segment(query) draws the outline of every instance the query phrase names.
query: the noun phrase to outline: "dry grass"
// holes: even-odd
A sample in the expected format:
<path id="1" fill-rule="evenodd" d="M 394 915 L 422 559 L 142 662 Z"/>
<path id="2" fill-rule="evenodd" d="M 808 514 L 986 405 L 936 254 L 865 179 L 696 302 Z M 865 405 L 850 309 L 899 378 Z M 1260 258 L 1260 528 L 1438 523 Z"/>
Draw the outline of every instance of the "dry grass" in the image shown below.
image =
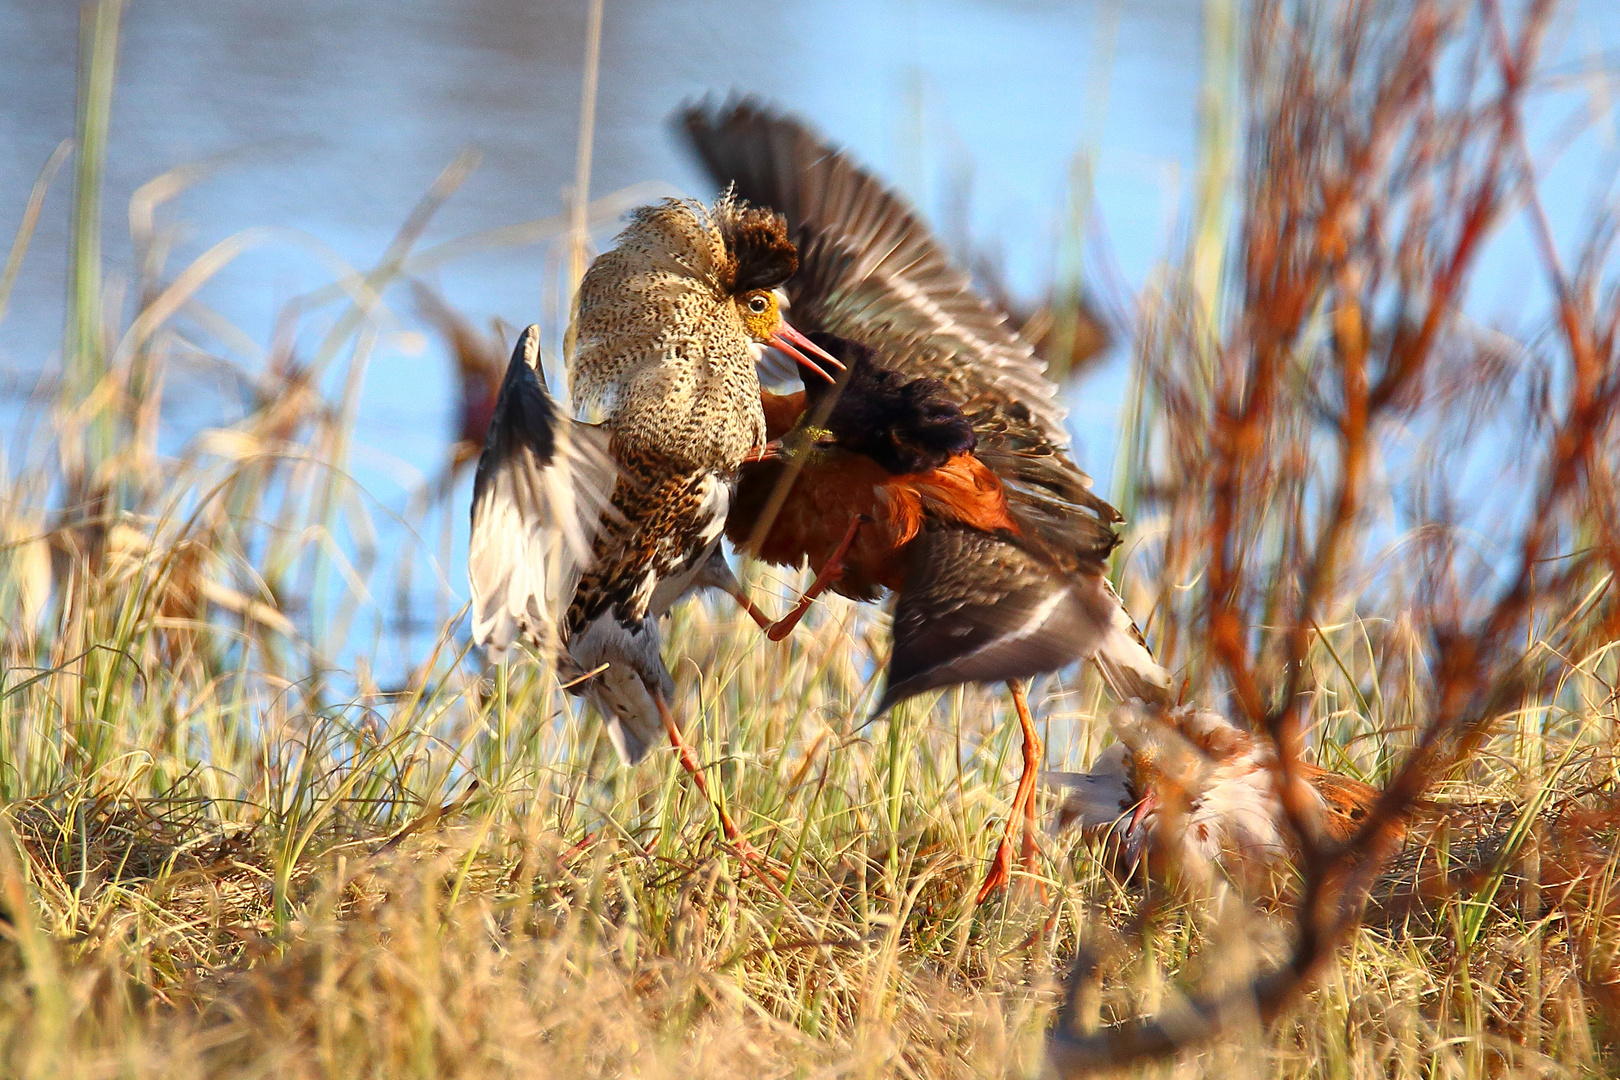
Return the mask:
<path id="1" fill-rule="evenodd" d="M 75 285 L 71 369 L 37 398 L 38 422 L 0 495 L 4 683 L 0 683 L 0 1076 L 995 1076 L 1040 1074 L 1070 957 L 1084 957 L 1069 1022 L 1086 1032 L 1151 1014 L 1176 1025 L 1188 993 L 1219 999 L 1299 948 L 1292 911 L 1227 898 L 1195 903 L 1115 883 L 1074 836 L 1050 840 L 1046 902 L 1027 889 L 977 911 L 970 904 L 1018 762 L 1003 694 L 960 690 L 862 727 L 886 645 L 882 615 L 831 600 L 779 647 L 728 606 L 690 603 L 669 629 L 681 709 L 700 725 L 700 753 L 745 831 L 791 869 L 780 898 L 740 870 L 667 754 L 623 771 L 595 722 L 527 664 L 488 671 L 466 653 L 464 625 L 398 583 L 429 577 L 430 541 L 383 559 L 384 513 L 346 478 L 360 376 L 428 225 L 473 163 L 453 163 L 379 263 L 294 306 L 263 358 L 226 352 L 192 294 L 236 242 L 175 273 L 164 266 L 163 178 L 132 221 L 141 271 L 128 321 L 107 325 L 92 251 Z M 1200 217 L 1185 266 L 1147 303 L 1139 335 L 1128 600 L 1191 683 L 1333 767 L 1385 781 L 1446 708 L 1447 648 L 1499 604 L 1502 554 L 1581 555 L 1550 566 L 1480 669 L 1516 692 L 1466 694 L 1429 796 L 1599 808 L 1615 780 L 1614 449 L 1603 398 L 1616 390 L 1612 313 L 1598 245 L 1559 292 L 1558 335 L 1522 342 L 1469 329 L 1441 284 L 1495 218 L 1520 211 L 1527 181 L 1500 76 L 1525 39 L 1498 51 L 1489 7 L 1343 8 L 1363 36 L 1259 5 L 1245 125 L 1248 177 L 1225 188 L 1212 147 L 1212 189 L 1236 193 L 1232 235 Z M 1355 930 L 1269 1025 L 1232 996 L 1209 1045 L 1139 1070 L 1153 1075 L 1395 1077 L 1612 1074 L 1620 997 L 1605 818 L 1586 831 L 1540 826 L 1492 853 L 1461 893 Z M 1523 541 L 1534 500 L 1471 500 L 1469 464 L 1504 462 L 1503 433 L 1525 438 L 1524 478 L 1562 454 L 1575 417 L 1590 437 L 1533 551 Z M 1108 703 L 1090 676 L 1051 680 L 1036 696 L 1054 767 L 1083 767 L 1105 741 Z M 199 369 L 236 378 L 243 403 L 229 424 L 160 444 L 163 394 Z M 380 687 L 363 650 L 397 620 L 419 625 L 402 678 Z M 560 288 L 577 231 L 561 220 L 520 225 L 493 240 L 543 240 Z M 479 408 L 478 334 L 422 299 L 462 347 L 470 410 Z M 434 535 L 438 479 L 404 500 L 415 535 Z M 1471 563 L 1457 540 L 1483 519 L 1499 526 Z M 612 195 L 587 211 L 604 225 L 625 200 Z"/>

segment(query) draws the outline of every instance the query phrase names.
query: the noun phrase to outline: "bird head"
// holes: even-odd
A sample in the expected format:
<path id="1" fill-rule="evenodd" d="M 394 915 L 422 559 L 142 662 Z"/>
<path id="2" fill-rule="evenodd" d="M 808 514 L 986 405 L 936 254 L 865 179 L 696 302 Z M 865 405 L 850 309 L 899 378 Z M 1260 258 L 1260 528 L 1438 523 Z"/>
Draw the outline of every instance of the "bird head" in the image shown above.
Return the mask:
<path id="1" fill-rule="evenodd" d="M 1115 732 L 1128 747 L 1128 787 L 1138 800 L 1126 830 L 1126 849 L 1149 864 L 1150 872 L 1170 875 L 1189 888 L 1206 887 L 1214 868 L 1251 891 L 1274 887 L 1276 871 L 1285 869 L 1295 844 L 1278 795 L 1279 776 L 1276 755 L 1269 744 L 1216 711 L 1189 704 L 1169 709 L 1151 709 L 1135 704 L 1119 709 L 1110 720 Z M 1321 833 L 1322 794 L 1296 769 L 1295 796 L 1304 812 L 1303 828 Z"/>
<path id="2" fill-rule="evenodd" d="M 691 200 L 670 199 L 635 210 L 613 247 L 594 260 L 580 284 L 574 330 L 575 350 L 571 367 L 572 391 L 577 401 L 614 418 L 625 401 L 635 396 L 658 407 L 679 407 L 682 402 L 665 401 L 677 386 L 691 386 L 716 375 L 758 396 L 753 364 L 767 345 L 781 349 L 819 378 L 827 378 L 825 366 L 839 367 L 833 358 L 814 355 L 818 350 L 783 319 L 775 291 L 797 268 L 797 253 L 780 215 L 748 206 L 727 193 L 710 208 Z"/>
<path id="3" fill-rule="evenodd" d="M 820 331 L 808 335 L 812 344 L 838 360 L 848 371 L 835 386 L 806 378 L 806 416 L 826 416 L 822 423 L 829 441 L 841 449 L 870 457 L 896 476 L 942 466 L 952 455 L 973 450 L 977 442 L 973 428 L 941 382 L 930 378 L 907 377 L 904 372 L 881 365 L 872 349 L 853 341 Z"/>
<path id="4" fill-rule="evenodd" d="M 796 330 L 784 317 L 778 289 L 798 270 L 798 252 L 788 233 L 784 217 L 767 209 L 748 206 L 728 191 L 716 204 L 710 214 L 722 238 L 725 253 L 720 275 L 720 291 L 734 302 L 757 361 L 764 346 L 774 347 L 795 360 L 806 372 L 806 381 L 832 385 L 845 366 L 841 359 L 829 353 L 819 343 Z"/>
<path id="5" fill-rule="evenodd" d="M 1188 705 L 1171 709 L 1153 708 L 1135 700 L 1119 708 L 1109 720 L 1114 733 L 1128 749 L 1126 760 L 1127 784 L 1135 800 L 1123 833 L 1127 865 L 1133 869 L 1140 862 L 1167 864 L 1150 871 L 1185 870 L 1191 861 L 1186 835 L 1190 820 L 1197 814 L 1221 761 L 1212 754 L 1210 741 L 1202 737 L 1211 725 L 1237 732 L 1223 716 Z"/>

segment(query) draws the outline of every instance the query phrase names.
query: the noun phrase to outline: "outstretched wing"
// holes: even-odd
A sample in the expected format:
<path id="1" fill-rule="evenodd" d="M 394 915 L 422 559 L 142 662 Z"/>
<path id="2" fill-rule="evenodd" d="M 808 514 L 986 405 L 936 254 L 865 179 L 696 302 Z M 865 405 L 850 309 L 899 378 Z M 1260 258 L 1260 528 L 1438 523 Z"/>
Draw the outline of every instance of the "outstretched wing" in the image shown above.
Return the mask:
<path id="1" fill-rule="evenodd" d="M 604 429 L 561 416 L 540 375 L 539 327 L 530 325 L 519 338 L 501 388 L 475 478 L 468 566 L 471 586 L 473 639 L 497 659 L 520 638 L 541 649 L 555 644 L 560 611 L 569 603 L 604 517 L 613 512 L 610 502 L 617 474 Z"/>
<path id="2" fill-rule="evenodd" d="M 1015 538 L 943 523 L 932 523 L 911 543 L 908 573 L 894 610 L 894 644 L 886 689 L 875 713 L 926 690 L 968 682 L 991 682 L 1025 678 L 1056 671 L 1075 661 L 1094 659 L 1113 690 L 1123 698 L 1164 699 L 1169 678 L 1145 646 L 1130 617 L 1101 572 L 1074 574 L 1059 572 Z"/>
<path id="3" fill-rule="evenodd" d="M 1068 440 L 1054 386 L 1031 347 L 1007 325 L 1006 317 L 974 291 L 967 274 L 952 264 L 930 230 L 900 197 L 796 119 L 775 113 L 757 101 L 744 100 L 717 106 L 702 102 L 683 109 L 679 120 L 687 138 L 717 185 L 734 184 L 737 196 L 784 214 L 799 251 L 799 270 L 787 284 L 792 320 L 802 330 L 821 329 L 861 342 L 883 353 L 887 365 L 942 380 L 966 409 L 979 402 L 1036 427 L 1050 444 L 1063 447 Z"/>
<path id="4" fill-rule="evenodd" d="M 1051 824 L 1054 834 L 1077 822 L 1084 832 L 1091 833 L 1106 830 L 1122 841 L 1126 840 L 1127 820 L 1138 797 L 1131 787 L 1132 778 L 1127 746 L 1116 741 L 1098 755 L 1087 773 L 1048 770 L 1041 774 L 1042 780 L 1067 791 Z"/>

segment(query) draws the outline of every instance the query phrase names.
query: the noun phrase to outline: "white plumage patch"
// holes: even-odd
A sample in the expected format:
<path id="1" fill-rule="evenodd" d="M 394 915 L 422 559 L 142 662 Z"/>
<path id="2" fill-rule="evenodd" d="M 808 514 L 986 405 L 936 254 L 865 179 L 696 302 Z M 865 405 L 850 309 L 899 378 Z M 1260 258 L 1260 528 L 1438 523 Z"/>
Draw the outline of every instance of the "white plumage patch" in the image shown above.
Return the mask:
<path id="1" fill-rule="evenodd" d="M 1127 747 L 1122 743 L 1115 742 L 1100 753 L 1086 774 L 1051 770 L 1042 773 L 1042 780 L 1068 790 L 1052 825 L 1055 832 L 1076 823 L 1087 833 L 1124 824 L 1122 820 L 1136 800 L 1128 785 Z"/>
<path id="2" fill-rule="evenodd" d="M 609 503 L 617 475 L 604 430 L 560 416 L 539 375 L 539 331 L 531 325 L 520 338 L 505 378 L 475 483 L 468 567 L 472 598 L 472 636 L 496 661 L 519 639 L 545 649 L 554 644 L 561 612 L 570 601 L 605 515 L 613 512 Z"/>
<path id="3" fill-rule="evenodd" d="M 1158 663 L 1143 641 L 1140 633 L 1122 600 L 1107 579 L 1099 576 L 1096 580 L 1108 597 L 1110 610 L 1109 622 L 1095 651 L 1094 658 L 1100 672 L 1116 696 L 1122 700 L 1165 702 L 1170 681 L 1168 672 Z"/>
<path id="4" fill-rule="evenodd" d="M 586 684 L 586 696 L 601 712 L 611 740 L 626 763 L 635 765 L 664 735 L 662 719 L 653 694 L 662 694 L 667 702 L 673 698 L 675 685 L 660 656 L 661 642 L 656 615 L 626 627 L 610 609 L 586 625 L 569 641 L 569 655 L 587 672 L 607 665 Z"/>
<path id="5" fill-rule="evenodd" d="M 1291 843 L 1276 790 L 1275 758 L 1270 747 L 1217 712 L 1188 705 L 1172 709 L 1152 710 L 1137 706 L 1122 708 L 1110 719 L 1116 733 L 1131 749 L 1133 794 L 1154 796 L 1156 805 L 1139 823 L 1145 835 L 1133 839 L 1172 853 L 1177 872 L 1190 882 L 1206 882 L 1217 867 L 1229 877 L 1255 885 L 1256 877 L 1286 864 L 1291 854 Z M 1303 784 L 1299 793 L 1312 813 L 1324 809 L 1319 792 Z"/>

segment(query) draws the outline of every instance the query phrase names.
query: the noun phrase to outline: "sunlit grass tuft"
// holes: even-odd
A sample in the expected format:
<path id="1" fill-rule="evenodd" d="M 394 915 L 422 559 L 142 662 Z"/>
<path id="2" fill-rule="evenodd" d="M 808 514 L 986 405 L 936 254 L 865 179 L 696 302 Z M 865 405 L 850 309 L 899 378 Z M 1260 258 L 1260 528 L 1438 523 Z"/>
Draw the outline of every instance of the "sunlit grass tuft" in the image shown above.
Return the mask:
<path id="1" fill-rule="evenodd" d="M 34 429 L 0 482 L 0 618 L 5 625 L 0 711 L 0 1076 L 1038 1076 L 1068 962 L 1083 941 L 1099 967 L 1075 1020 L 1090 1028 L 1178 1007 L 1178 986 L 1231 987 L 1288 953 L 1285 913 L 1228 897 L 1200 904 L 1111 879 L 1087 844 L 1068 834 L 1044 841 L 1045 899 L 1027 883 L 980 909 L 971 904 L 1013 790 L 1018 734 L 1002 692 L 958 689 L 867 724 L 887 635 L 883 615 L 832 598 L 787 643 L 772 646 L 729 602 L 692 601 L 668 623 L 668 655 L 701 758 L 744 832 L 787 871 L 779 887 L 746 875 L 668 753 L 624 770 L 602 732 L 535 662 L 486 669 L 447 596 L 399 582 L 439 580 L 434 514 L 464 514 L 464 489 L 439 510 L 437 480 L 399 500 L 406 539 L 394 563 L 380 553 L 396 512 L 348 478 L 358 379 L 407 273 L 481 244 L 542 242 L 561 280 L 568 221 L 535 222 L 414 252 L 428 220 L 472 165 L 458 158 L 379 262 L 296 304 L 261 358 L 223 350 L 190 296 L 216 264 L 173 271 L 145 260 L 127 318 L 85 330 L 100 255 L 81 236 L 73 340 L 126 343 L 31 405 Z M 1316 991 L 1269 1031 L 1242 1015 L 1207 1053 L 1146 1071 L 1155 1075 L 1421 1078 L 1611 1073 L 1620 984 L 1606 880 L 1583 913 L 1527 889 L 1504 862 L 1483 891 L 1361 929 Z M 1311 742 L 1322 765 L 1382 782 L 1411 741 L 1414 705 L 1391 687 L 1421 674 L 1401 589 L 1350 576 L 1311 646 Z M 1613 786 L 1616 658 L 1608 645 L 1568 659 L 1573 673 L 1501 721 L 1440 794 L 1473 800 L 1553 798 Z M 1139 378 L 1168 357 L 1214 366 L 1207 325 L 1216 297 L 1222 229 L 1213 187 L 1199 214 L 1189 271 L 1146 302 Z M 1088 673 L 1037 684 L 1050 768 L 1084 768 L 1107 741 L 1108 700 Z M 1145 581 L 1139 560 L 1122 573 L 1126 596 L 1179 667 L 1209 666 L 1172 600 L 1199 587 L 1197 568 Z M 200 356 L 243 386 L 245 404 L 221 426 L 194 433 L 162 429 L 163 394 Z M 1154 439 L 1182 417 L 1137 386 L 1140 415 L 1123 458 L 1147 478 Z M 1180 523 L 1144 514 L 1122 551 L 1148 550 Z M 165 251 L 150 214 L 134 221 L 137 251 Z M 590 223 L 607 225 L 638 192 L 591 204 Z M 385 665 L 366 646 L 399 637 L 405 662 Z M 763 596 L 794 585 L 751 569 Z"/>

